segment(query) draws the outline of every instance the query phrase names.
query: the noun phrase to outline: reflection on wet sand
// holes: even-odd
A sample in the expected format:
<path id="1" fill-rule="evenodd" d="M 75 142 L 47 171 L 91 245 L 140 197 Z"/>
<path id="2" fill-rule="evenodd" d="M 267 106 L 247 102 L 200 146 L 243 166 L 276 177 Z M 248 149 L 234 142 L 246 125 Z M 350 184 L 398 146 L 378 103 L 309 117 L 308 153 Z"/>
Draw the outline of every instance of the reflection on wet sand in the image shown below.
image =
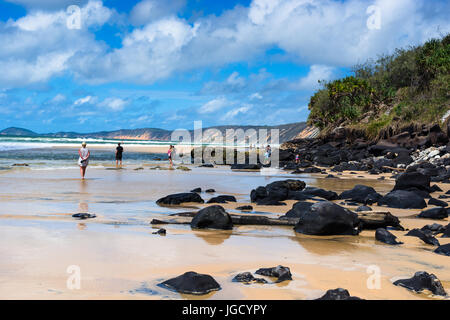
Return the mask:
<path id="1" fill-rule="evenodd" d="M 231 237 L 232 231 L 224 230 L 193 230 L 192 232 L 196 237 L 200 238 L 210 245 L 220 245 L 224 243 L 224 241 Z"/>

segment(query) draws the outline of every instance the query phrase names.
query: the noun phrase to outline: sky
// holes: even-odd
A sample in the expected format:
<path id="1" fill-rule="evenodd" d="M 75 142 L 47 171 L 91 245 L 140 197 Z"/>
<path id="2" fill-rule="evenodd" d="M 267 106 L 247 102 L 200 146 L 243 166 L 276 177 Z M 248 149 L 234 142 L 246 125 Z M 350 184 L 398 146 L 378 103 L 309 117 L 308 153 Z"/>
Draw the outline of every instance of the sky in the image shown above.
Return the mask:
<path id="1" fill-rule="evenodd" d="M 202 121 L 203 127 L 229 124 L 250 125 L 276 125 L 307 120 L 309 99 L 320 86 L 319 80 L 329 81 L 351 74 L 351 67 L 368 59 L 393 52 L 395 48 L 417 45 L 450 32 L 450 0 L 241 0 L 231 1 L 201 0 L 143 1 L 95 0 L 0 0 L 0 129 L 13 126 L 25 128 L 41 133 L 64 131 L 88 132 L 137 128 L 192 129 L 195 121 Z"/>

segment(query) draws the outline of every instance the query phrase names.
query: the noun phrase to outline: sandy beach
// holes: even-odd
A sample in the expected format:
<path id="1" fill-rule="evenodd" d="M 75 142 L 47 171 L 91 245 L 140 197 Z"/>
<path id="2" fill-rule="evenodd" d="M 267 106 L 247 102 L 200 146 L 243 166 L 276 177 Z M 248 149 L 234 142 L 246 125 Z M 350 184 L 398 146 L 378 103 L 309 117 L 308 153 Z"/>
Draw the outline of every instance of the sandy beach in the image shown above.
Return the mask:
<path id="1" fill-rule="evenodd" d="M 291 226 L 235 226 L 231 231 L 213 230 L 191 230 L 190 225 L 163 225 L 167 232 L 165 236 L 153 234 L 159 227 L 150 225 L 152 219 L 164 219 L 173 213 L 196 210 L 209 205 L 187 204 L 177 207 L 159 207 L 154 201 L 171 193 L 187 192 L 196 187 L 216 189 L 216 194 L 200 193 L 205 201 L 215 195 L 225 194 L 236 196 L 238 202 L 223 204 L 228 213 L 243 214 L 236 207 L 250 203 L 249 192 L 258 186 L 289 178 L 298 178 L 307 184 L 338 192 L 352 188 L 356 183 L 374 187 L 378 193 L 386 194 L 395 184 L 388 173 L 384 181 L 376 180 L 380 175 L 375 176 L 360 172 L 356 175 L 345 172 L 337 179 L 325 179 L 323 174 L 291 174 L 281 171 L 272 177 L 256 172 L 232 172 L 228 166 L 205 168 L 189 165 L 191 171 L 173 170 L 150 170 L 155 164 L 127 165 L 121 170 L 115 170 L 113 166 L 89 167 L 86 181 L 79 180 L 77 169 L 55 170 L 34 170 L 28 167 L 20 167 L 0 172 L 0 232 L 3 240 L 0 245 L 0 298 L 5 299 L 314 299 L 323 295 L 326 290 L 339 287 L 346 288 L 352 295 L 367 299 L 444 299 L 426 292 L 419 294 L 391 284 L 398 279 L 410 278 L 415 272 L 423 270 L 436 275 L 450 294 L 450 259 L 432 252 L 435 248 L 414 237 L 405 237 L 404 232 L 392 231 L 404 244 L 400 246 L 390 246 L 374 240 L 375 231 L 365 230 L 358 236 L 309 236 L 296 233 Z M 159 287 L 158 283 L 186 272 L 194 271 L 211 275 L 220 283 L 222 290 L 201 296 L 184 295 Z M 231 280 L 238 273 L 278 265 L 289 266 L 294 280 L 278 283 L 244 285 Z M 449 218 L 438 221 L 412 217 L 421 210 L 383 208 L 372 206 L 374 210 L 388 211 L 399 217 L 402 224 L 407 230 L 436 222 L 446 225 Z M 285 206 L 256 206 L 252 213 L 276 218 L 286 213 L 296 201 L 288 200 Z M 81 289 L 68 289 L 68 266 L 79 266 L 81 273 Z M 371 266 L 379 268 L 381 275 L 381 288 L 369 290 L 367 283 Z M 75 220 L 72 213 L 87 212 L 97 215 L 95 219 Z M 449 190 L 447 184 L 438 184 L 442 190 L 436 196 Z M 439 238 L 441 244 L 450 243 L 450 238 Z"/>

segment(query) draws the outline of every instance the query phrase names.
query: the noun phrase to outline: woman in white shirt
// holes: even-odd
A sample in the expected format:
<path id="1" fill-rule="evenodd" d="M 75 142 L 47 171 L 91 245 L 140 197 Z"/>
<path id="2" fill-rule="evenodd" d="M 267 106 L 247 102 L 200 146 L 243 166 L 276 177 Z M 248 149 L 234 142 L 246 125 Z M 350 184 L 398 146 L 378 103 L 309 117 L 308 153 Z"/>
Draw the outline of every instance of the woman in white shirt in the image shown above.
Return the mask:
<path id="1" fill-rule="evenodd" d="M 86 147 L 86 142 L 83 142 L 82 144 L 82 148 L 79 149 L 78 154 L 79 152 L 79 157 L 78 164 L 80 167 L 80 172 L 83 180 L 85 175 L 86 169 L 88 165 L 90 154 L 89 150 Z"/>

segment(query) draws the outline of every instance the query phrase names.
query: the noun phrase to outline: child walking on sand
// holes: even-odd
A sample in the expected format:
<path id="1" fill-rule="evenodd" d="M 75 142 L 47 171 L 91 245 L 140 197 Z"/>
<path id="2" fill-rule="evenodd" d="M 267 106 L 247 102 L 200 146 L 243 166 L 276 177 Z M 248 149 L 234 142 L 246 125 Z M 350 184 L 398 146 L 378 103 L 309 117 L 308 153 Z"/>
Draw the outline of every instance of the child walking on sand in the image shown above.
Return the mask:
<path id="1" fill-rule="evenodd" d="M 86 170 L 89 162 L 90 152 L 86 146 L 86 142 L 83 142 L 82 144 L 82 148 L 79 149 L 78 154 L 79 152 L 79 157 L 78 164 L 80 167 L 80 172 L 82 179 L 84 179 Z"/>

